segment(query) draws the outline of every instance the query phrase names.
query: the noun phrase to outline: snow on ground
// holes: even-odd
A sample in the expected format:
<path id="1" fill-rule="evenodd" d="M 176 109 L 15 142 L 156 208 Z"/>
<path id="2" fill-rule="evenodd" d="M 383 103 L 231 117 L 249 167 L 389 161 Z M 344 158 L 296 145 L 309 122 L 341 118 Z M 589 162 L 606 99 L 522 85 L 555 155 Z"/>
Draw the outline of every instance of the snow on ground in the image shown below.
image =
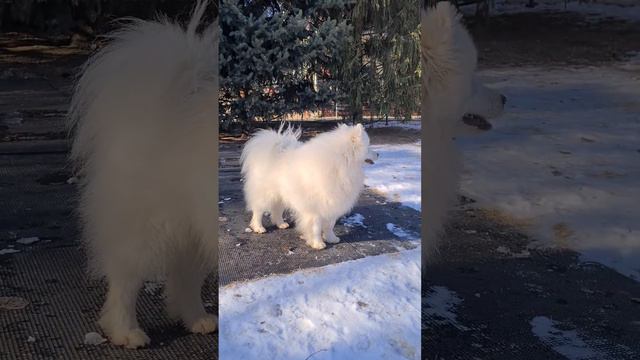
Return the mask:
<path id="1" fill-rule="evenodd" d="M 420 235 L 407 230 L 395 224 L 391 223 L 387 223 L 386 226 L 387 230 L 396 236 L 396 237 L 407 240 L 418 240 L 420 239 Z"/>
<path id="2" fill-rule="evenodd" d="M 367 227 L 364 223 L 364 216 L 358 213 L 354 213 L 350 216 L 342 218 L 342 222 L 344 226 L 352 228 L 357 227 L 367 228 Z"/>
<path id="3" fill-rule="evenodd" d="M 417 249 L 365 258 L 298 272 L 288 275 L 270 277 L 255 281 L 231 284 L 220 289 L 219 301 L 220 305 L 220 358 L 247 359 L 382 359 L 421 359 L 420 338 L 420 288 L 421 250 Z"/>
<path id="4" fill-rule="evenodd" d="M 614 358 L 606 353 L 602 352 L 599 348 L 611 348 L 610 344 L 606 344 L 605 340 L 595 339 L 590 339 L 583 337 L 575 330 L 566 330 L 567 326 L 544 316 L 536 316 L 530 321 L 532 333 L 542 342 L 550 346 L 556 352 L 569 360 L 614 360 Z M 637 354 L 627 347 L 620 345 L 615 345 L 617 355 L 622 355 L 626 358 L 634 358 Z"/>
<path id="5" fill-rule="evenodd" d="M 527 12 L 552 12 L 567 11 L 579 13 L 585 15 L 588 21 L 600 21 L 606 18 L 613 18 L 621 20 L 634 21 L 640 21 L 640 5 L 637 0 L 598 0 L 598 2 L 580 3 L 578 1 L 572 0 L 566 2 L 562 0 L 535 0 L 536 6 L 531 8 L 525 6 L 530 0 L 496 0 L 495 7 L 491 10 L 491 14 L 507 14 Z M 463 7 L 464 13 L 475 11 L 475 7 Z"/>
<path id="6" fill-rule="evenodd" d="M 28 238 L 23 238 L 16 240 L 16 242 L 25 245 L 29 245 L 39 241 L 41 240 L 37 237 L 26 237 Z"/>
<path id="7" fill-rule="evenodd" d="M 468 328 L 460 324 L 457 320 L 457 316 L 456 312 L 457 308 L 463 301 L 456 293 L 445 287 L 441 286 L 433 286 L 427 292 L 428 296 L 424 299 L 426 316 L 430 318 L 434 323 L 451 325 L 460 330 L 467 330 Z"/>
<path id="8" fill-rule="evenodd" d="M 371 145 L 372 150 L 379 154 L 378 160 L 372 165 L 365 166 L 365 184 L 373 190 L 385 195 L 390 200 L 399 202 L 418 211 L 421 209 L 421 142 L 417 142 L 408 144 L 389 144 Z"/>
<path id="9" fill-rule="evenodd" d="M 17 253 L 20 251 L 15 249 L 10 248 L 6 248 L 4 249 L 0 249 L 0 255 L 3 255 Z"/>
<path id="10" fill-rule="evenodd" d="M 611 267 L 625 275 L 640 280 L 640 105 L 640 72 L 626 71 L 614 67 L 558 70 L 540 69 L 511 69 L 483 71 L 483 77 L 506 95 L 509 100 L 503 117 L 494 121 L 495 129 L 477 136 L 460 138 L 459 142 L 465 158 L 465 173 L 461 184 L 463 192 L 479 201 L 478 206 L 497 208 L 509 215 L 532 224 L 529 230 L 542 246 L 553 246 L 577 250 L 585 261 L 595 261 Z"/>
<path id="11" fill-rule="evenodd" d="M 570 360 L 588 360 L 603 359 L 607 358 L 605 354 L 594 349 L 590 346 L 579 336 L 575 330 L 562 330 L 558 328 L 556 322 L 544 316 L 537 316 L 530 321 L 532 331 L 537 338 L 544 343 L 549 345 L 555 351 Z"/>

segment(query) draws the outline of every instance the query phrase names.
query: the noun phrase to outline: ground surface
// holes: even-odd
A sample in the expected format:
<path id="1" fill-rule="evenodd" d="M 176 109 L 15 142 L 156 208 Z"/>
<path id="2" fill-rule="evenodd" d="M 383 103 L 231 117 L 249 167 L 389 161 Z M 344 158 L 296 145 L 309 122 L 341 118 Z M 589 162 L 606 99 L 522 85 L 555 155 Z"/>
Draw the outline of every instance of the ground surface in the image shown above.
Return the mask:
<path id="1" fill-rule="evenodd" d="M 478 43 L 482 78 L 509 97 L 504 117 L 494 122 L 494 129 L 484 134 L 459 139 L 465 160 L 462 188 L 464 194 L 478 201 L 454 212 L 438 261 L 427 265 L 423 282 L 423 334 L 424 353 L 428 359 L 634 359 L 640 358 L 640 285 L 633 275 L 639 269 L 637 207 L 632 201 L 640 183 L 637 167 L 637 150 L 640 146 L 637 117 L 639 68 L 634 63 L 634 55 L 640 48 L 638 14 L 638 7 L 622 9 L 624 17 L 608 18 L 597 12 L 547 12 L 536 10 L 492 17 L 484 26 L 475 23 L 472 28 Z"/>

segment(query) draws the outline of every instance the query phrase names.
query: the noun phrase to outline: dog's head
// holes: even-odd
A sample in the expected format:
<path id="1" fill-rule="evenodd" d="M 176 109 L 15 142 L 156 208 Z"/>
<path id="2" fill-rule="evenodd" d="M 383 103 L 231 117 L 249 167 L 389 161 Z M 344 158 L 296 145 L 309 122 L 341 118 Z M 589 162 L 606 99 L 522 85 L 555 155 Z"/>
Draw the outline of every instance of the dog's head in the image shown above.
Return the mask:
<path id="1" fill-rule="evenodd" d="M 499 92 L 486 86 L 475 76 L 472 77 L 471 94 L 466 106 L 466 110 L 462 121 L 467 125 L 475 127 L 480 130 L 491 130 L 492 124 L 487 120 L 499 117 L 503 113 L 507 98 Z"/>
<path id="2" fill-rule="evenodd" d="M 374 164 L 375 160 L 378 160 L 379 154 L 375 152 L 370 149 L 370 141 L 367 133 L 362 124 L 358 124 L 354 126 L 347 126 L 350 133 L 350 139 L 352 144 L 354 156 L 357 162 L 362 163 Z"/>

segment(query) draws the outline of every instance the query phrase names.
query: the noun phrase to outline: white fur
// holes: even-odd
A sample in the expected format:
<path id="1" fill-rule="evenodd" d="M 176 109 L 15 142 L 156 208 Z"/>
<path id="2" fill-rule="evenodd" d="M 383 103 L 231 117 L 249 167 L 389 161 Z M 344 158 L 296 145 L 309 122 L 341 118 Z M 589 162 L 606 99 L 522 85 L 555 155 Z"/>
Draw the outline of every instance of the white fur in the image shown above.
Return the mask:
<path id="1" fill-rule="evenodd" d="M 365 159 L 375 160 L 378 155 L 369 151 L 369 138 L 361 124 L 354 126 L 340 125 L 336 129 L 319 135 L 304 143 L 299 142 L 300 131 L 281 127 L 279 131 L 269 130 L 260 130 L 245 144 L 241 157 L 245 199 L 248 210 L 252 212 L 250 227 L 255 232 L 263 234 L 266 230 L 262 223 L 262 217 L 265 212 L 269 212 L 272 222 L 281 229 L 287 228 L 288 224 L 283 219 L 283 210 L 291 209 L 296 221 L 296 227 L 307 244 L 316 250 L 326 248 L 325 242 L 336 243 L 341 240 L 334 234 L 333 228 L 337 219 L 348 212 L 355 204 L 363 188 Z"/>
<path id="2" fill-rule="evenodd" d="M 448 210 L 454 204 L 457 194 L 460 165 L 459 155 L 453 140 L 459 123 L 467 107 L 467 102 L 472 94 L 472 85 L 477 58 L 477 51 L 469 34 L 460 21 L 460 16 L 454 6 L 448 2 L 439 2 L 436 7 L 422 13 L 421 23 L 422 29 L 421 46 L 423 66 L 423 101 L 422 105 L 423 129 L 426 138 L 422 145 L 424 179 L 422 188 L 423 200 L 422 210 L 423 216 L 424 261 L 429 260 L 440 236 L 440 232 Z"/>
<path id="3" fill-rule="evenodd" d="M 83 223 L 83 237 L 88 250 L 90 269 L 93 275 L 106 278 L 109 290 L 98 322 L 112 343 L 134 348 L 149 344 L 149 337 L 139 328 L 135 311 L 137 295 L 144 280 L 166 275 L 167 312 L 193 332 L 204 333 L 215 331 L 217 318 L 206 313 L 201 300 L 201 289 L 204 279 L 217 265 L 217 240 L 216 235 L 217 189 L 211 186 L 217 175 L 217 158 L 218 98 L 217 93 L 218 26 L 216 22 L 201 33 L 196 31 L 209 1 L 199 1 L 187 29 L 166 19 L 156 21 L 128 20 L 126 26 L 113 34 L 111 43 L 88 61 L 77 84 L 69 113 L 70 127 L 75 133 L 71 158 L 82 178 L 79 210 Z"/>

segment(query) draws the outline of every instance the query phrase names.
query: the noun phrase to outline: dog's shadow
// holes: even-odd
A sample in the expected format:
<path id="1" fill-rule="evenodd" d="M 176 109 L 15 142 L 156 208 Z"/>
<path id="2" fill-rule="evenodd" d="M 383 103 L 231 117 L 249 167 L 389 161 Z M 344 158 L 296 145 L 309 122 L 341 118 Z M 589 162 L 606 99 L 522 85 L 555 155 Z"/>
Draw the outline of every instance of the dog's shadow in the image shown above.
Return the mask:
<path id="1" fill-rule="evenodd" d="M 327 243 L 327 248 L 346 243 L 358 246 L 367 243 L 386 241 L 420 241 L 421 214 L 420 212 L 399 202 L 389 200 L 371 191 L 365 191 L 355 207 L 347 214 L 338 220 L 334 228 L 334 232 L 340 239 L 340 243 L 336 244 Z M 295 231 L 295 221 L 290 214 L 285 213 L 285 220 L 290 224 L 290 228 L 284 231 Z M 269 216 L 265 216 L 262 223 L 271 224 L 266 227 L 268 232 L 279 231 L 269 220 Z"/>

